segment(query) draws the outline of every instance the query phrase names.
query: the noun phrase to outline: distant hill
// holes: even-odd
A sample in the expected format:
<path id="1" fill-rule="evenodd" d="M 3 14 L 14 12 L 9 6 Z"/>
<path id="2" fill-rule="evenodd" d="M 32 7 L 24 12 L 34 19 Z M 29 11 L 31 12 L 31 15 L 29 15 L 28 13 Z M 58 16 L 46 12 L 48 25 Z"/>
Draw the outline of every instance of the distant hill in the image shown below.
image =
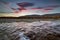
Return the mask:
<path id="1" fill-rule="evenodd" d="M 39 15 L 30 15 L 22 16 L 19 18 L 60 18 L 60 13 L 55 13 L 57 14 L 51 14 Z"/>
<path id="2" fill-rule="evenodd" d="M 35 15 L 28 15 L 17 17 L 0 17 L 1 18 L 6 18 L 17 19 L 21 19 L 19 18 L 24 19 L 24 18 L 27 19 L 34 18 L 39 19 L 39 18 L 43 19 L 50 18 L 48 19 L 53 18 L 60 18 L 60 13 L 53 13 L 55 14 L 51 14 L 39 15 L 33 14 Z"/>
<path id="3" fill-rule="evenodd" d="M 52 14 L 46 14 L 42 16 L 60 16 L 60 13 L 56 13 Z"/>

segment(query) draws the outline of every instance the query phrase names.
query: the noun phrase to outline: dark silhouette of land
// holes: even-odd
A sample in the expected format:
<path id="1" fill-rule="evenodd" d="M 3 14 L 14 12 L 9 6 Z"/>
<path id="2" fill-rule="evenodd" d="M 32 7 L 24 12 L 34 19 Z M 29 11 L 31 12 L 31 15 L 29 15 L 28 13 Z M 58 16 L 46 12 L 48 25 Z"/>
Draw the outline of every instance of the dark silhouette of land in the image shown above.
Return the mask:
<path id="1" fill-rule="evenodd" d="M 55 13 L 57 14 L 51 14 L 39 15 L 29 15 L 17 17 L 0 17 L 0 19 L 60 19 L 60 13 Z"/>

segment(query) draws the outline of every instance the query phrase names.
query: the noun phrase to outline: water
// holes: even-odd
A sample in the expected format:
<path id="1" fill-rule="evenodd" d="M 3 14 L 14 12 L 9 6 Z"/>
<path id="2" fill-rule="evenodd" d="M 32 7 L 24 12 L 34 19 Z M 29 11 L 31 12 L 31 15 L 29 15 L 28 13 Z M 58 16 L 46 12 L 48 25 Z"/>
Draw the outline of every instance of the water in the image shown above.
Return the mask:
<path id="1" fill-rule="evenodd" d="M 24 36 L 24 32 L 20 32 L 19 34 L 20 38 L 19 40 L 30 40 L 25 34 Z"/>
<path id="2" fill-rule="evenodd" d="M 46 36 L 47 34 L 55 34 L 56 33 L 56 34 L 60 34 L 60 20 L 55 20 L 56 21 L 12 22 L 12 23 L 0 23 L 0 35 L 3 35 L 2 37 L 0 37 L 0 40 L 2 40 L 2 39 L 7 40 L 10 39 L 11 40 L 11 39 L 15 39 L 17 35 L 19 37 L 20 37 L 19 40 L 31 40 L 27 35 L 25 35 L 25 33 L 29 33 L 31 31 L 35 33 L 38 35 L 39 32 L 43 34 L 40 34 L 40 37 L 42 35 L 42 36 Z M 33 35 L 31 35 L 33 37 Z M 6 35 L 4 36 L 4 35 Z M 6 39 L 6 38 L 8 38 Z M 8 34 L 8 35 L 7 34 Z M 5 37 L 6 36 L 6 37 Z M 39 39 L 38 39 L 39 40 Z"/>

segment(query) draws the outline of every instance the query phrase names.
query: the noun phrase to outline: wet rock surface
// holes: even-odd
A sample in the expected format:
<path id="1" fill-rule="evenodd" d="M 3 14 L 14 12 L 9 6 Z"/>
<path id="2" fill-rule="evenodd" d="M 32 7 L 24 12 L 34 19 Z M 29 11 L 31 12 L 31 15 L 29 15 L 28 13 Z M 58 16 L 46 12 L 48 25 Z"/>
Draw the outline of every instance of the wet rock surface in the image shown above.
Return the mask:
<path id="1" fill-rule="evenodd" d="M 33 22 L 29 22 L 31 23 L 27 22 L 19 22 L 5 23 L 0 23 L 0 40 L 60 40 L 60 21 L 37 21 Z"/>

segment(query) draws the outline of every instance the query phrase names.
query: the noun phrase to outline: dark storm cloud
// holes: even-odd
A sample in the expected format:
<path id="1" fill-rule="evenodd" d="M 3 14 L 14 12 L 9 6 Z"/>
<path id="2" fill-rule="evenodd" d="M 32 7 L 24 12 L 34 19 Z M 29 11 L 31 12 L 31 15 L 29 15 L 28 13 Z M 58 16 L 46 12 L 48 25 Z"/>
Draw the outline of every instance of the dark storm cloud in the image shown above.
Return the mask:
<path id="1" fill-rule="evenodd" d="M 35 4 L 27 2 L 23 2 L 21 3 L 17 3 L 18 6 L 25 7 L 33 6 Z"/>

